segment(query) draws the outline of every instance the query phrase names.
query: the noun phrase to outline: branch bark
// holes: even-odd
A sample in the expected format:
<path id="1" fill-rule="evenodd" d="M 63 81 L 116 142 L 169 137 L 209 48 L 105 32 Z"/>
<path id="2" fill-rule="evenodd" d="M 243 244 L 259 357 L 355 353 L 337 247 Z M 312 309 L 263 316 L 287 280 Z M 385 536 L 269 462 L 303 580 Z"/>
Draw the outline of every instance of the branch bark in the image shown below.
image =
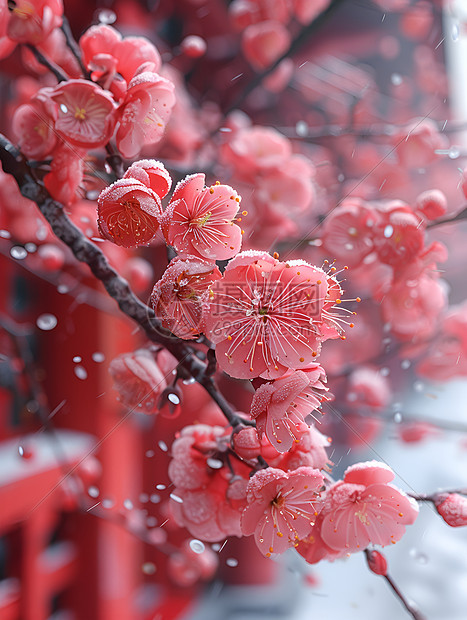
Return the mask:
<path id="1" fill-rule="evenodd" d="M 20 152 L 0 133 L 0 159 L 4 171 L 14 177 L 23 196 L 35 202 L 41 212 L 50 225 L 56 237 L 68 246 L 79 261 L 88 265 L 92 273 L 104 286 L 107 292 L 117 303 L 121 311 L 141 328 L 150 342 L 163 345 L 179 362 L 179 369 L 184 378 L 192 377 L 203 386 L 220 408 L 229 422 L 234 427 L 245 423 L 235 413 L 219 391 L 212 376 L 206 372 L 206 364 L 195 355 L 193 347 L 172 335 L 168 330 L 164 329 L 151 308 L 145 304 L 134 294 L 129 285 L 110 265 L 102 251 L 81 232 L 66 215 L 63 205 L 53 199 L 42 184 L 34 177 L 34 173 Z"/>

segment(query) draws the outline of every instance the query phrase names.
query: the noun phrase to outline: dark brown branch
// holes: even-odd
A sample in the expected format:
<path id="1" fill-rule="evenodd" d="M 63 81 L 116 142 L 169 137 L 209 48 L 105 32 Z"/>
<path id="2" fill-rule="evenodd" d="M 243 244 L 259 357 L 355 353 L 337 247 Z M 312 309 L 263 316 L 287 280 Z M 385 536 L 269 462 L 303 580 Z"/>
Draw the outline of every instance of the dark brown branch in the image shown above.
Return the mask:
<path id="1" fill-rule="evenodd" d="M 52 72 L 56 78 L 58 82 L 68 81 L 68 78 L 57 65 L 44 56 L 36 47 L 30 44 L 26 44 L 26 46 L 34 55 L 37 61 Z"/>
<path id="2" fill-rule="evenodd" d="M 69 48 L 79 65 L 83 75 L 87 78 L 89 77 L 89 73 L 87 71 L 82 59 L 81 52 L 79 46 L 75 40 L 73 36 L 69 22 L 67 18 L 63 15 L 61 29 L 64 34 L 66 42 L 67 47 Z"/>
<path id="3" fill-rule="evenodd" d="M 456 215 L 442 219 L 439 219 L 429 223 L 426 228 L 434 228 L 438 226 L 450 223 L 461 221 L 467 219 L 467 207 L 465 207 L 460 211 Z"/>
<path id="4" fill-rule="evenodd" d="M 195 355 L 192 348 L 163 328 L 152 309 L 142 302 L 133 292 L 126 281 L 110 266 L 103 252 L 82 233 L 67 216 L 61 204 L 51 198 L 44 186 L 35 178 L 27 163 L 18 151 L 4 136 L 0 134 L 0 158 L 4 171 L 14 177 L 23 196 L 35 202 L 41 212 L 50 225 L 55 235 L 70 248 L 76 258 L 80 261 L 87 264 L 93 274 L 104 286 L 108 293 L 117 303 L 121 311 L 143 329 L 147 338 L 152 342 L 160 344 L 169 350 L 179 362 L 179 372 L 187 378 L 192 377 L 200 383 L 218 405 L 230 423 L 234 427 L 245 423 L 243 419 L 236 415 L 219 391 L 212 377 L 206 374 L 206 364 Z"/>

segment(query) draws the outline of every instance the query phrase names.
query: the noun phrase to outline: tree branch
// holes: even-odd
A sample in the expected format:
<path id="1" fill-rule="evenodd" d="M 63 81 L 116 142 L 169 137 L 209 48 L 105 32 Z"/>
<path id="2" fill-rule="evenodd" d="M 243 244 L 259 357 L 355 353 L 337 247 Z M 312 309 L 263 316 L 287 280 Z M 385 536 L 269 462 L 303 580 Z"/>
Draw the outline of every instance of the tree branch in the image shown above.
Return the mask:
<path id="1" fill-rule="evenodd" d="M 163 345 L 179 361 L 179 367 L 187 377 L 192 377 L 199 382 L 218 405 L 232 426 L 246 423 L 233 410 L 219 391 L 212 377 L 206 373 L 206 364 L 197 357 L 190 346 L 162 327 L 153 310 L 141 301 L 133 292 L 126 281 L 110 266 L 103 252 L 82 233 L 67 216 L 61 204 L 53 199 L 42 184 L 34 176 L 32 171 L 20 153 L 4 136 L 0 134 L 0 159 L 4 171 L 14 177 L 23 196 L 35 202 L 41 212 L 50 225 L 55 235 L 68 246 L 79 261 L 87 264 L 93 274 L 104 286 L 107 292 L 117 303 L 121 311 L 143 329 L 147 338 L 152 342 Z"/>

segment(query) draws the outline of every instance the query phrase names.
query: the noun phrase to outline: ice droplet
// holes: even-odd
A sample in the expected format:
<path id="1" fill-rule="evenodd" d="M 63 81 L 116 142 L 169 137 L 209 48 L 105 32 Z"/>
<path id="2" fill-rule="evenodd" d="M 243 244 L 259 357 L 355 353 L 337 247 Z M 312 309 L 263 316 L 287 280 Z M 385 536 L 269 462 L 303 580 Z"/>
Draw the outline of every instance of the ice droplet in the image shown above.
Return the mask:
<path id="1" fill-rule="evenodd" d="M 174 501 L 178 503 L 183 503 L 183 499 L 174 493 L 171 493 L 169 497 Z"/>
<path id="2" fill-rule="evenodd" d="M 97 11 L 97 15 L 96 15 L 98 20 L 101 24 L 105 24 L 107 25 L 115 23 L 117 16 L 115 12 L 109 9 L 101 9 Z"/>
<path id="3" fill-rule="evenodd" d="M 147 503 L 149 501 L 149 497 L 147 493 L 141 493 L 139 497 L 140 502 L 143 503 Z"/>
<path id="4" fill-rule="evenodd" d="M 20 246 L 13 246 L 10 250 L 10 255 L 14 258 L 18 260 L 21 260 L 27 257 L 27 251 L 24 247 Z"/>
<path id="5" fill-rule="evenodd" d="M 161 498 L 159 494 L 151 494 L 150 498 L 150 502 L 156 504 L 160 502 Z"/>
<path id="6" fill-rule="evenodd" d="M 164 490 L 166 489 L 166 485 L 162 484 L 158 484 L 157 486 L 156 484 L 156 489 L 159 490 Z"/>
<path id="7" fill-rule="evenodd" d="M 37 247 L 35 243 L 29 242 L 30 243 L 26 243 L 24 247 L 25 247 L 26 251 L 30 253 L 33 253 L 37 251 Z"/>
<path id="8" fill-rule="evenodd" d="M 201 541 L 196 539 L 192 539 L 189 544 L 189 545 L 191 549 L 194 553 L 199 554 L 203 553 L 205 549 L 205 544 Z"/>
<path id="9" fill-rule="evenodd" d="M 460 32 L 459 25 L 460 24 L 456 23 L 452 26 L 452 33 L 451 31 L 452 40 L 454 41 L 458 41 Z"/>
<path id="10" fill-rule="evenodd" d="M 452 159 L 457 159 L 460 155 L 460 149 L 456 146 L 451 146 L 449 150 L 449 158 Z"/>
<path id="11" fill-rule="evenodd" d="M 82 366 L 79 365 L 74 368 L 74 372 L 77 378 L 81 379 L 79 380 L 83 380 L 87 379 L 88 375 L 86 369 Z"/>
<path id="12" fill-rule="evenodd" d="M 383 233 L 385 238 L 390 238 L 393 234 L 394 230 L 392 226 L 391 225 L 387 225 L 385 228 Z"/>
<path id="13" fill-rule="evenodd" d="M 168 447 L 166 443 L 164 441 L 160 440 L 158 443 L 159 448 L 164 452 L 166 452 L 168 451 Z"/>
<path id="14" fill-rule="evenodd" d="M 96 486 L 92 486 L 88 488 L 88 495 L 93 498 L 97 498 L 99 495 L 99 490 Z"/>
<path id="15" fill-rule="evenodd" d="M 411 365 L 411 364 L 410 360 L 402 360 L 401 363 L 401 368 L 405 370 L 408 369 Z"/>
<path id="16" fill-rule="evenodd" d="M 58 320 L 56 316 L 52 314 L 48 313 L 44 313 L 37 318 L 36 323 L 38 328 L 45 331 L 49 331 L 55 328 L 58 322 Z"/>
<path id="17" fill-rule="evenodd" d="M 133 509 L 133 502 L 129 499 L 128 498 L 124 500 L 123 505 L 127 510 L 129 510 Z"/>
<path id="18" fill-rule="evenodd" d="M 154 563 L 150 562 L 145 562 L 142 566 L 142 572 L 147 575 L 153 575 L 156 571 L 156 567 Z"/>
<path id="19" fill-rule="evenodd" d="M 238 566 L 238 560 L 234 558 L 229 558 L 226 560 L 226 564 L 230 567 L 234 567 Z"/>
<path id="20" fill-rule="evenodd" d="M 78 363 L 82 361 L 82 360 L 81 356 L 74 356 L 73 358 L 73 362 L 76 363 Z"/>
<path id="21" fill-rule="evenodd" d="M 113 507 L 114 505 L 114 501 L 111 499 L 107 498 L 102 500 L 102 507 L 105 509 L 109 509 Z"/>
<path id="22" fill-rule="evenodd" d="M 298 136 L 302 137 L 306 137 L 308 134 L 308 126 L 306 122 L 302 120 L 296 123 L 295 129 Z"/>
<path id="23" fill-rule="evenodd" d="M 401 413 L 397 412 L 394 416 L 394 421 L 396 424 L 400 424 L 402 421 L 402 417 Z"/>
<path id="24" fill-rule="evenodd" d="M 397 73 L 393 73 L 391 76 L 391 82 L 394 86 L 398 86 L 402 84 L 403 80 L 402 76 L 401 75 Z"/>
<path id="25" fill-rule="evenodd" d="M 180 404 L 180 398 L 174 393 L 169 393 L 167 397 L 169 401 L 173 404 L 177 405 Z"/>
<path id="26" fill-rule="evenodd" d="M 154 450 L 147 450 L 145 454 L 146 457 L 150 458 L 154 457 L 155 453 Z"/>
<path id="27" fill-rule="evenodd" d="M 8 239 L 11 238 L 11 235 L 9 231 L 3 229 L 1 230 L 0 231 L 0 238 L 4 238 Z"/>
<path id="28" fill-rule="evenodd" d="M 105 360 L 105 356 L 103 353 L 99 352 L 94 352 L 91 357 L 92 357 L 92 360 L 97 363 L 101 363 Z"/>
<path id="29" fill-rule="evenodd" d="M 208 466 L 212 469 L 220 469 L 223 467 L 223 463 L 221 460 L 213 458 L 208 458 L 206 462 Z"/>

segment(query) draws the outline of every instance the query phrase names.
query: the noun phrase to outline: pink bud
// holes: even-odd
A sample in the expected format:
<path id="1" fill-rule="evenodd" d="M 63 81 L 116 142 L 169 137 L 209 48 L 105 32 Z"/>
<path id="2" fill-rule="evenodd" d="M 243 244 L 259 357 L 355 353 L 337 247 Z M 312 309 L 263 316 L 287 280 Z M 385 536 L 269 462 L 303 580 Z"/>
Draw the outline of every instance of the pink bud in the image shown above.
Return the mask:
<path id="1" fill-rule="evenodd" d="M 447 210 L 447 199 L 443 192 L 435 189 L 433 190 L 429 190 L 422 193 L 417 197 L 415 207 L 419 211 L 429 220 L 433 220 L 438 218 L 445 214 Z"/>
<path id="2" fill-rule="evenodd" d="M 467 526 L 467 497 L 461 495 L 456 493 L 450 493 L 448 494 L 439 494 L 435 499 L 435 505 L 439 514 L 440 514 L 447 524 L 453 527 Z"/>
<path id="3" fill-rule="evenodd" d="M 375 574 L 385 576 L 387 573 L 387 560 L 381 552 L 374 550 L 366 552 L 366 556 L 369 569 Z"/>
<path id="4" fill-rule="evenodd" d="M 256 458 L 261 453 L 261 446 L 256 428 L 250 427 L 245 427 L 233 436 L 233 446 L 236 453 L 242 458 L 249 460 Z"/>
<path id="5" fill-rule="evenodd" d="M 181 44 L 181 49 L 185 55 L 191 58 L 198 58 L 204 55 L 206 51 L 207 47 L 206 43 L 204 39 L 198 36 L 194 35 L 190 35 L 183 40 Z"/>

